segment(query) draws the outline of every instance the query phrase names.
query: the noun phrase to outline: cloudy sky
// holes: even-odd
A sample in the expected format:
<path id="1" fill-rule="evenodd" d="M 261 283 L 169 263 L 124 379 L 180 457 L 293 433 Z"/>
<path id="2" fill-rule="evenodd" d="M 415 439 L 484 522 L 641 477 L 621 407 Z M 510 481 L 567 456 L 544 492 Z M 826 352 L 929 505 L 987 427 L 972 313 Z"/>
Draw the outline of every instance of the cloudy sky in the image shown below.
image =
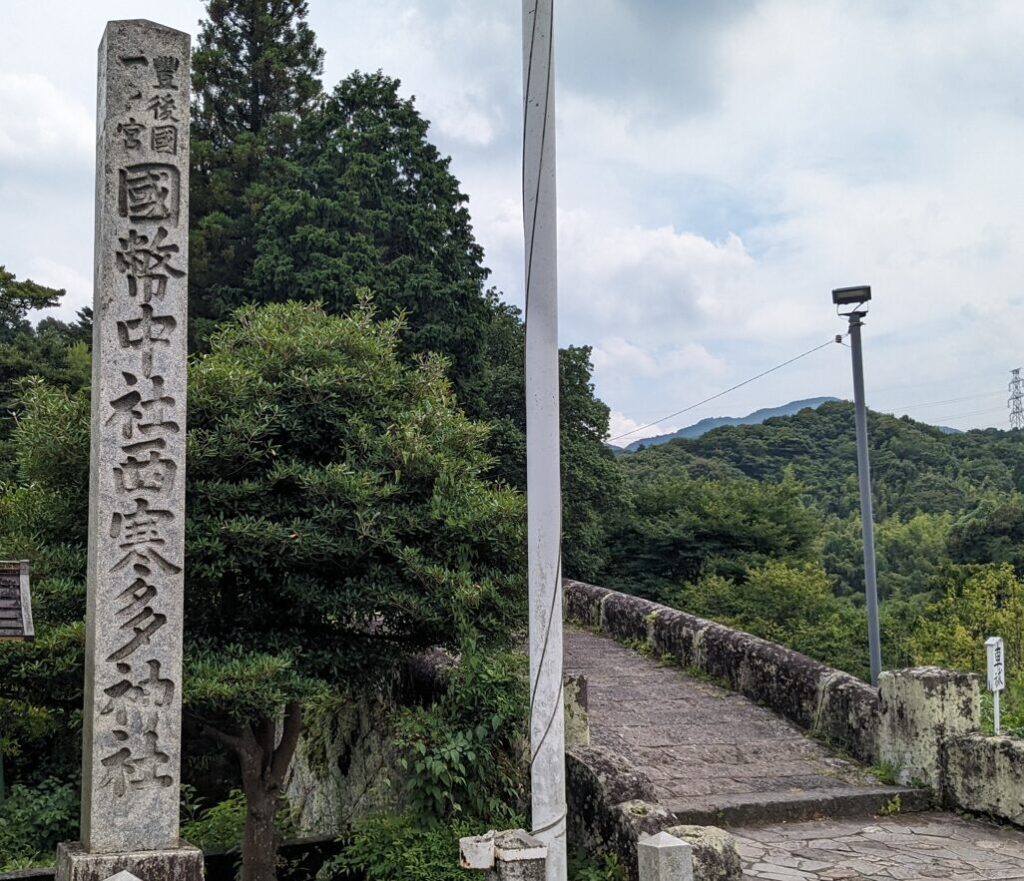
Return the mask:
<path id="1" fill-rule="evenodd" d="M 957 428 L 1005 426 L 1008 371 L 1024 364 L 1024 232 L 1024 5 L 1014 0 L 728 0 L 558 0 L 556 33 L 560 228 L 561 342 L 592 345 L 597 391 L 613 410 L 612 436 L 652 422 L 813 347 L 845 329 L 830 303 L 831 287 L 869 282 L 876 298 L 864 337 L 869 405 Z M 514 0 L 309 0 L 311 23 L 326 53 L 325 81 L 329 86 L 354 69 L 381 69 L 403 80 L 462 182 L 495 283 L 512 303 L 522 303 L 522 237 L 519 181 L 521 70 L 520 4 Z M 195 33 L 203 5 L 195 0 L 2 0 L 0 28 L 6 36 L 0 66 L 0 262 L 17 274 L 68 289 L 64 316 L 91 300 L 95 51 L 106 19 L 144 16 Z M 807 396 L 850 397 L 849 349 L 833 345 L 726 397 L 623 439 L 622 443 L 714 415 L 737 415 Z"/>

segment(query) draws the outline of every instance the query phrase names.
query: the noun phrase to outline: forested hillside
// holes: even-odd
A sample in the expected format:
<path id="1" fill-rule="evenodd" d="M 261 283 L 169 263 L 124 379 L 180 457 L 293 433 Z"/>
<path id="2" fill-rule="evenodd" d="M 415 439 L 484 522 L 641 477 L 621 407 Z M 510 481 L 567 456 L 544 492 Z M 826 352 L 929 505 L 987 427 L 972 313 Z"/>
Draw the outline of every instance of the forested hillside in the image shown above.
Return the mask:
<path id="1" fill-rule="evenodd" d="M 994 430 L 953 434 L 904 418 L 872 412 L 870 419 L 870 449 L 876 513 L 880 518 L 963 510 L 987 493 L 1024 489 L 1024 435 Z M 723 428 L 694 439 L 671 443 L 623 461 L 630 467 L 662 468 L 669 462 L 685 462 L 697 457 L 730 465 L 750 478 L 774 481 L 780 480 L 789 467 L 819 508 L 842 517 L 858 509 L 855 436 L 853 430 L 853 406 L 847 402 L 826 402 L 816 409 L 805 409 L 793 416 L 771 419 L 759 425 Z"/>
<path id="2" fill-rule="evenodd" d="M 819 397 L 803 400 L 793 401 L 778 407 L 763 408 L 741 417 L 708 417 L 669 434 L 647 437 L 632 442 L 622 448 L 628 452 L 634 452 L 653 446 L 664 444 L 680 438 L 692 439 L 700 437 L 717 428 L 728 426 L 758 425 L 772 418 L 792 415 L 805 409 L 817 407 L 826 402 L 837 400 L 830 397 Z"/>
<path id="3" fill-rule="evenodd" d="M 853 407 L 847 402 L 833 402 L 758 425 L 721 428 L 695 439 L 685 439 L 618 457 L 628 494 L 625 506 L 609 515 L 610 563 L 603 574 L 606 583 L 732 624 L 786 644 L 864 677 L 868 671 Z M 1005 638 L 1011 670 L 1024 660 L 1024 432 L 974 431 L 954 435 L 907 419 L 871 413 L 869 431 L 875 508 L 879 590 L 882 598 L 883 651 L 886 667 L 931 663 L 982 670 L 984 638 L 995 633 Z M 1018 724 L 1024 720 L 1024 679 L 1016 677 L 1009 702 Z"/>

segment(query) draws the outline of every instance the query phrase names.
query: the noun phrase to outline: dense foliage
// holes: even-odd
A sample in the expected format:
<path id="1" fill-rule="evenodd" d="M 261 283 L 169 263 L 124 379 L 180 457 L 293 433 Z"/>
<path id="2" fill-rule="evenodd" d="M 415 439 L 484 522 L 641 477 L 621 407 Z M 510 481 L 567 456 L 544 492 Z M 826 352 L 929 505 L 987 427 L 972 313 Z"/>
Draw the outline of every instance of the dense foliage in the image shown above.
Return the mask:
<path id="1" fill-rule="evenodd" d="M 376 323 L 368 305 L 345 317 L 327 315 L 316 307 L 293 303 L 242 310 L 212 338 L 210 351 L 190 369 L 185 710 L 205 733 L 238 754 L 248 806 L 246 840 L 273 841 L 274 818 L 305 705 L 338 688 L 373 687 L 400 660 L 421 647 L 503 638 L 523 616 L 522 497 L 482 478 L 491 462 L 484 448 L 488 429 L 458 411 L 441 361 L 430 357 L 411 367 L 398 358 L 399 322 Z M 0 650 L 5 701 L 23 712 L 11 737 L 38 754 L 65 750 L 72 765 L 71 716 L 81 704 L 83 528 L 87 503 L 88 421 L 84 399 L 37 384 L 15 433 L 26 483 L 9 489 L 0 502 L 0 554 L 26 554 L 39 563 L 39 642 Z M 284 707 L 283 737 L 277 744 L 272 736 Z"/>
<path id="2" fill-rule="evenodd" d="M 15 455 L 11 438 L 16 416 L 20 408 L 19 400 L 22 384 L 29 376 L 42 376 L 52 384 L 76 390 L 88 383 L 90 372 L 91 312 L 83 309 L 77 323 L 70 325 L 52 318 L 43 319 L 33 326 L 27 318 L 30 311 L 48 308 L 58 304 L 65 291 L 49 288 L 27 279 L 20 281 L 0 264 L 0 480 L 15 478 Z"/>
<path id="3" fill-rule="evenodd" d="M 780 642 L 866 678 L 867 674 L 863 565 L 852 407 L 839 401 L 753 426 L 719 428 L 697 439 L 679 440 L 618 458 L 627 482 L 628 504 L 609 518 L 612 559 L 602 575 L 611 585 L 648 596 Z M 1009 658 L 1020 657 L 1021 593 L 1024 588 L 1024 433 L 987 430 L 954 435 L 912 421 L 871 413 L 869 431 L 876 519 L 876 550 L 883 636 L 883 661 L 888 668 L 928 662 L 983 672 L 985 637 L 1003 635 Z M 1024 674 L 1008 660 L 1011 682 L 1006 703 L 1010 725 L 1024 725 Z"/>
<path id="4" fill-rule="evenodd" d="M 242 779 L 221 780 L 222 800 L 186 805 L 187 832 L 203 844 L 245 842 L 247 879 L 271 878 L 285 772 L 308 709 L 357 687 L 374 687 L 408 652 L 445 643 L 463 654 L 448 693 L 432 706 L 402 712 L 397 733 L 407 772 L 398 785 L 405 814 L 357 824 L 347 852 L 328 872 L 378 878 L 454 879 L 458 835 L 516 821 L 526 805 L 524 754 L 527 702 L 522 656 L 506 652 L 506 638 L 521 636 L 525 465 L 524 322 L 491 288 L 464 194 L 414 104 L 386 74 L 354 72 L 329 91 L 322 86 L 323 54 L 306 20 L 307 0 L 209 0 L 194 60 L 190 266 L 190 367 L 185 705 L 190 729 L 232 752 Z M 573 346 L 560 352 L 565 571 L 668 602 L 779 641 L 862 676 L 866 675 L 863 583 L 852 412 L 843 402 L 614 459 L 604 445 L 610 412 L 593 394 L 589 348 Z M 84 309 L 77 324 L 27 321 L 29 311 L 53 305 L 61 294 L 0 269 L 0 557 L 31 559 L 38 638 L 34 645 L 0 645 L 0 746 L 15 784 L 0 812 L 0 850 L 11 867 L 46 860 L 56 840 L 73 838 L 81 719 L 91 317 Z M 984 637 L 997 632 L 1006 640 L 1011 682 L 1005 712 L 1011 725 L 1024 723 L 1024 432 L 948 433 L 907 420 L 871 414 L 871 436 L 885 661 L 888 667 L 927 662 L 980 670 Z M 575 863 L 578 879 L 618 879 L 622 866 Z"/>
<path id="5" fill-rule="evenodd" d="M 486 283 L 489 273 L 471 225 L 467 198 L 445 158 L 429 140 L 429 126 L 396 80 L 380 72 L 354 72 L 329 91 L 320 84 L 323 56 L 307 23 L 305 0 L 211 0 L 195 56 L 190 257 L 190 332 L 193 348 L 204 351 L 216 326 L 241 305 L 291 300 L 320 303 L 329 314 L 350 311 L 362 288 L 372 290 L 380 316 L 405 315 L 401 354 L 409 361 L 428 351 L 445 356 L 459 405 L 471 418 L 491 422 L 492 475 L 520 489 L 525 486 L 525 429 L 522 320 Z M 607 557 L 602 511 L 617 504 L 620 484 L 604 443 L 609 411 L 593 394 L 588 348 L 566 349 L 561 353 L 566 570 L 582 577 L 593 576 Z"/>
<path id="6" fill-rule="evenodd" d="M 22 869 L 52 865 L 54 852 L 59 842 L 72 840 L 77 832 L 79 798 L 76 786 L 53 778 L 47 778 L 34 787 L 17 784 L 11 787 L 0 807 L 0 871 Z"/>
<path id="7" fill-rule="evenodd" d="M 876 514 L 881 521 L 895 514 L 905 518 L 920 513 L 961 512 L 977 504 L 986 494 L 1024 491 L 1024 433 L 990 430 L 956 435 L 904 418 L 871 413 L 869 440 Z M 758 426 L 729 427 L 716 430 L 697 439 L 678 441 L 645 451 L 644 456 L 661 456 L 670 461 L 702 457 L 732 466 L 748 477 L 777 482 L 788 468 L 806 488 L 820 510 L 843 518 L 858 511 L 855 435 L 850 429 L 853 419 L 851 403 L 830 402 L 789 417 L 771 419 Z"/>

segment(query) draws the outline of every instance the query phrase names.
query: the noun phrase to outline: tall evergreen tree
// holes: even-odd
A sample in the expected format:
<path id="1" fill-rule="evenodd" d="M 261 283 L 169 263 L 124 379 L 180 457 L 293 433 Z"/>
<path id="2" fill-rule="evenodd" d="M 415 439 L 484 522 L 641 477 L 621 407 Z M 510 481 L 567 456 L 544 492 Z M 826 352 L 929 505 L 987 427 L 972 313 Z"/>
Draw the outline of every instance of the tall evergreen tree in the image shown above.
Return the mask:
<path id="1" fill-rule="evenodd" d="M 275 301 L 287 296 L 324 303 L 330 312 L 345 312 L 355 304 L 358 289 L 369 288 L 382 315 L 405 312 L 409 330 L 403 347 L 408 354 L 436 351 L 451 361 L 451 375 L 464 405 L 468 381 L 481 372 L 487 326 L 499 308 L 497 298 L 483 289 L 489 272 L 483 265 L 483 250 L 473 235 L 465 194 L 449 168 L 450 163 L 427 138 L 428 125 L 410 101 L 399 96 L 400 82 L 381 73 L 355 73 L 343 80 L 318 110 L 297 123 L 291 159 L 278 164 L 273 190 L 266 190 L 255 228 L 255 256 L 248 288 L 260 301 Z"/>
<path id="2" fill-rule="evenodd" d="M 190 334 L 193 345 L 202 348 L 219 321 L 251 299 L 246 285 L 255 255 L 253 225 L 274 164 L 270 160 L 287 155 L 289 123 L 313 111 L 320 101 L 323 54 L 307 21 L 307 0 L 207 0 L 208 19 L 202 24 L 193 63 L 192 141 L 191 145 Z"/>
<path id="3" fill-rule="evenodd" d="M 242 304 L 290 299 L 322 303 L 328 313 L 343 314 L 354 307 L 359 289 L 370 289 L 381 317 L 402 313 L 407 321 L 401 351 L 406 358 L 430 351 L 445 356 L 459 403 L 471 417 L 498 423 L 490 445 L 498 461 L 495 473 L 519 488 L 525 485 L 525 424 L 522 320 L 486 286 L 489 273 L 470 221 L 468 199 L 445 158 L 429 140 L 429 125 L 410 100 L 400 95 L 400 82 L 381 73 L 351 73 L 328 95 L 319 90 L 322 53 L 305 21 L 306 3 L 290 0 L 209 0 L 210 22 L 203 27 L 195 68 L 190 308 L 193 345 L 201 349 L 217 324 Z M 620 486 L 602 441 L 607 434 L 608 410 L 593 394 L 588 349 L 563 351 L 563 437 L 566 510 L 566 571 L 579 577 L 595 576 L 605 554 L 602 510 L 616 505 Z"/>

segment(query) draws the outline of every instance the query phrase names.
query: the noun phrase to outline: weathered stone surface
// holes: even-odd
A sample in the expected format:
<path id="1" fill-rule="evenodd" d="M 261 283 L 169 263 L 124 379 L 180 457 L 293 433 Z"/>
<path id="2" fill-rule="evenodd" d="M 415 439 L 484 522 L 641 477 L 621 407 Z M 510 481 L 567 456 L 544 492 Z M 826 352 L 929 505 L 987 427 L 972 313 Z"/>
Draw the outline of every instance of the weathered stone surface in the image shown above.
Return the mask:
<path id="1" fill-rule="evenodd" d="M 636 596 L 609 591 L 604 597 L 601 604 L 601 629 L 621 640 L 636 641 L 645 641 L 649 639 L 655 616 L 666 607 Z"/>
<path id="2" fill-rule="evenodd" d="M 879 707 L 878 691 L 866 683 L 842 671 L 834 670 L 826 674 L 819 682 L 818 706 L 812 731 L 815 735 L 844 750 L 864 762 L 873 763 L 878 755 Z"/>
<path id="3" fill-rule="evenodd" d="M 733 836 L 721 829 L 713 826 L 680 825 L 669 828 L 667 833 L 687 843 L 692 848 L 693 876 L 696 881 L 739 881 L 742 877 L 742 866 Z"/>
<path id="4" fill-rule="evenodd" d="M 395 708 L 388 694 L 381 693 L 347 704 L 335 714 L 314 716 L 308 721 L 290 768 L 284 792 L 303 835 L 332 834 L 341 835 L 357 820 L 373 813 L 390 811 L 398 806 L 400 788 L 389 784 L 390 779 L 400 779 L 399 756 L 394 741 L 393 719 Z"/>
<path id="5" fill-rule="evenodd" d="M 495 831 L 491 830 L 485 834 L 460 838 L 459 847 L 460 852 L 459 857 L 460 867 L 464 869 L 479 870 L 491 869 L 494 865 L 495 859 Z"/>
<path id="6" fill-rule="evenodd" d="M 581 675 L 565 677 L 564 699 L 565 703 L 565 734 L 566 748 L 590 746 L 589 720 L 587 706 L 587 685 L 585 676 Z"/>
<path id="7" fill-rule="evenodd" d="M 564 579 L 563 584 L 565 611 L 566 618 L 591 627 L 599 627 L 601 623 L 601 605 L 603 598 L 613 592 L 608 589 L 568 579 Z"/>
<path id="8" fill-rule="evenodd" d="M 609 849 L 617 853 L 633 881 L 638 880 L 638 844 L 640 840 L 663 831 L 672 821 L 672 816 L 669 810 L 659 804 L 638 800 L 630 800 L 614 806 L 610 811 L 612 833 L 607 840 Z"/>
<path id="9" fill-rule="evenodd" d="M 820 821 L 731 829 L 744 867 L 744 878 L 768 881 L 838 881 L 842 879 L 869 879 L 881 881 L 996 881 L 1017 881 L 1024 876 L 1024 832 L 995 824 L 966 819 L 950 814 L 916 814 L 904 816 Z"/>
<path id="10" fill-rule="evenodd" d="M 89 853 L 173 851 L 178 841 L 184 533 L 190 46 L 189 35 L 145 20 L 109 22 L 99 49 L 98 132 L 90 505 L 83 769 L 82 843 Z M 149 881 L 186 876 L 191 857 L 185 856 L 157 869 L 158 860 L 147 858 L 137 874 Z M 67 865 L 83 878 L 98 878 L 92 867 L 103 863 L 66 857 Z M 118 856 L 113 869 L 132 867 Z"/>
<path id="11" fill-rule="evenodd" d="M 57 879 L 64 881 L 107 881 L 120 873 L 127 872 L 144 881 L 203 881 L 204 873 L 203 854 L 197 849 L 182 843 L 178 847 L 149 851 L 108 854 L 91 854 L 86 852 L 77 844 L 59 844 L 57 852 Z"/>
<path id="12" fill-rule="evenodd" d="M 654 653 L 659 657 L 669 655 L 682 667 L 689 668 L 699 667 L 703 657 L 699 654 L 703 632 L 713 625 L 710 621 L 672 609 L 666 608 L 657 613 L 651 628 L 651 640 Z"/>
<path id="13" fill-rule="evenodd" d="M 604 746 L 573 747 L 567 751 L 567 795 L 570 807 L 570 815 L 580 819 L 588 826 L 593 826 L 600 810 L 631 800 L 655 801 L 655 788 L 647 775 L 637 770 L 627 759 Z"/>
<path id="14" fill-rule="evenodd" d="M 566 638 L 566 672 L 587 675 L 592 746 L 589 751 L 571 750 L 570 797 L 574 809 L 588 825 L 594 816 L 596 799 L 610 805 L 634 797 L 669 808 L 680 822 L 720 822 L 720 812 L 745 820 L 760 811 L 770 817 L 814 814 L 823 804 L 838 810 L 847 799 L 859 806 L 887 803 L 899 791 L 883 786 L 863 769 L 808 736 L 764 707 L 757 706 L 742 696 L 684 674 L 596 633 L 569 629 Z M 572 761 L 575 756 L 586 768 Z"/>
<path id="15" fill-rule="evenodd" d="M 567 784 L 567 831 L 570 846 L 592 853 L 617 852 L 635 876 L 635 846 L 638 835 L 661 831 L 658 823 L 669 818 L 668 811 L 652 803 L 655 797 L 653 784 L 646 775 L 632 767 L 628 760 L 606 748 L 590 746 L 568 749 L 566 756 Z M 647 818 L 655 818 L 653 824 Z"/>
<path id="16" fill-rule="evenodd" d="M 1024 826 L 1024 740 L 1005 736 L 991 737 L 973 735 L 949 738 L 944 745 L 943 796 L 947 805 L 986 814 Z"/>
<path id="17" fill-rule="evenodd" d="M 883 672 L 879 678 L 880 722 L 878 746 L 880 761 L 897 769 L 900 783 L 918 782 L 940 792 L 942 783 L 941 755 L 943 739 L 977 732 L 980 727 L 980 679 L 974 674 L 948 671 L 935 667 L 920 667 L 904 670 Z"/>
<path id="18" fill-rule="evenodd" d="M 570 831 L 581 844 L 618 851 L 628 867 L 640 835 L 674 829 L 681 817 L 698 817 L 705 825 L 788 821 L 786 826 L 743 829 L 739 843 L 749 878 L 835 881 L 842 878 L 1023 879 L 1024 832 L 998 831 L 951 816 L 931 815 L 917 826 L 919 814 L 858 821 L 863 815 L 927 810 L 933 801 L 930 789 L 882 786 L 860 767 L 816 743 L 761 706 L 592 632 L 569 630 L 566 642 L 566 672 L 587 675 L 592 747 L 570 753 Z M 784 680 L 798 695 L 793 700 L 769 682 L 772 665 L 785 666 L 802 657 L 694 616 L 579 582 L 566 582 L 567 607 L 591 623 L 600 611 L 601 629 L 646 642 L 656 658 L 670 657 L 687 667 L 722 676 L 731 687 L 743 690 L 865 761 L 878 761 L 884 740 L 887 761 L 908 763 L 903 778 L 923 780 L 912 764 L 933 762 L 947 803 L 1021 822 L 1024 798 L 1022 741 L 969 734 L 979 723 L 977 677 L 930 668 L 883 674 L 884 694 L 840 671 L 803 665 Z M 839 819 L 816 823 L 807 819 L 826 815 Z M 941 851 L 943 835 L 952 843 Z M 813 682 L 817 696 L 806 697 Z"/>
<path id="19" fill-rule="evenodd" d="M 496 833 L 494 840 L 494 850 L 495 862 L 493 870 L 489 871 L 485 877 L 489 881 L 545 881 L 546 869 L 547 848 L 542 842 L 521 829 Z"/>
<path id="20" fill-rule="evenodd" d="M 638 841 L 638 869 L 639 881 L 693 881 L 694 876 L 692 848 L 689 844 L 665 832 L 661 832 Z"/>
<path id="21" fill-rule="evenodd" d="M 621 640 L 647 642 L 656 657 L 670 656 L 683 668 L 695 668 L 728 684 L 731 688 L 754 701 L 763 704 L 803 728 L 813 730 L 836 745 L 867 761 L 874 756 L 877 727 L 877 692 L 869 686 L 857 687 L 854 678 L 794 651 L 743 632 L 647 600 L 567 579 L 564 583 L 567 611 L 571 618 L 600 629 Z"/>

